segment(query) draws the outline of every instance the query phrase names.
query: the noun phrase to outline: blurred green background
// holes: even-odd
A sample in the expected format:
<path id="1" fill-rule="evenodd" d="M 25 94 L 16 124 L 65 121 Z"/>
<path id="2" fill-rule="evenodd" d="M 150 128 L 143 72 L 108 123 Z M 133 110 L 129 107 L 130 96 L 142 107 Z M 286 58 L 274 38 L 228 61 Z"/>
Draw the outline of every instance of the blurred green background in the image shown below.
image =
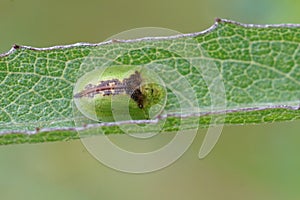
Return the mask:
<path id="1" fill-rule="evenodd" d="M 227 200 L 248 199 L 281 200 L 300 199 L 300 159 L 298 155 L 300 151 L 300 121 L 290 122 L 269 124 L 225 127 L 218 143 L 211 154 L 203 160 L 199 160 L 197 155 L 206 130 L 200 130 L 194 142 L 187 152 L 177 161 L 168 167 L 153 173 L 134 175 L 119 172 L 106 167 L 93 158 L 79 141 L 0 146 L 0 199 L 62 199 L 66 200 L 93 199 L 206 199 L 213 200 L 218 199 Z M 100 42 L 113 35 L 126 30 L 141 27 L 161 27 L 173 29 L 184 33 L 201 31 L 212 25 L 216 17 L 226 18 L 245 23 L 300 23 L 300 1 L 294 0 L 281 1 L 277 0 L 229 0 L 225 1 L 217 0 L 206 1 L 192 0 L 181 1 L 177 0 L 171 1 L 154 0 L 150 1 L 132 0 L 123 1 L 109 0 L 89 0 L 85 1 L 65 0 L 0 0 L 0 52 L 7 52 L 14 43 L 42 47 L 80 42 Z"/>

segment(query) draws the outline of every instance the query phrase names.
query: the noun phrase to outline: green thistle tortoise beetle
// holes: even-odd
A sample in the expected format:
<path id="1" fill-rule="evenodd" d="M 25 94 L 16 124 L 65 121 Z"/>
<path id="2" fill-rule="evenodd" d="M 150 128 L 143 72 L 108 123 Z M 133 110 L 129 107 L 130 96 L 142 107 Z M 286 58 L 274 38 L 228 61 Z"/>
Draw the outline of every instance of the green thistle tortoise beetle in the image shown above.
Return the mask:
<path id="1" fill-rule="evenodd" d="M 127 120 L 134 120 L 151 119 L 157 116 L 163 111 L 166 101 L 166 91 L 160 78 L 154 73 L 148 69 L 137 66 L 110 66 L 105 69 L 97 69 L 87 73 L 79 79 L 74 88 L 74 100 L 77 107 L 80 112 L 87 117 L 93 120 L 107 122 Z"/>

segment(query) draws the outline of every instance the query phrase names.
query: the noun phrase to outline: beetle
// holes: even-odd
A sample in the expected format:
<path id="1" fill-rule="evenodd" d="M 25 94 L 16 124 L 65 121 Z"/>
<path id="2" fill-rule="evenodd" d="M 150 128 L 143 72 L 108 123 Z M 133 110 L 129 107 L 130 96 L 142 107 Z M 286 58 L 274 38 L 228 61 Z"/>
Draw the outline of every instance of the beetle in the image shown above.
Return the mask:
<path id="1" fill-rule="evenodd" d="M 74 89 L 74 99 L 76 106 L 81 113 L 92 120 L 107 122 L 114 121 L 150 119 L 160 114 L 162 111 L 166 101 L 166 91 L 159 78 L 155 77 L 148 69 L 137 66 L 117 65 L 119 66 L 110 66 L 104 69 L 100 68 L 87 73 L 80 78 L 77 82 Z M 156 109 L 152 109 L 154 105 Z"/>

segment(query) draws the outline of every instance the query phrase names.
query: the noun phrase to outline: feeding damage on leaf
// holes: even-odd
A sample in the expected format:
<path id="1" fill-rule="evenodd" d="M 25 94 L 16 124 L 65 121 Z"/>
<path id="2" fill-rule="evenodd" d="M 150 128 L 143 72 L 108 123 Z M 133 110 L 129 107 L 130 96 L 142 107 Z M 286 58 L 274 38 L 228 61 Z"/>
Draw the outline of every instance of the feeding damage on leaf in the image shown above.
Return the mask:
<path id="1" fill-rule="evenodd" d="M 113 121 L 126 120 L 149 119 L 156 116 L 162 112 L 166 97 L 166 93 L 164 87 L 153 77 L 156 77 L 145 72 L 148 71 L 136 66 L 111 66 L 103 70 L 99 69 L 88 73 L 81 77 L 75 86 L 74 95 L 75 103 L 79 111 L 87 117 L 96 121 Z"/>

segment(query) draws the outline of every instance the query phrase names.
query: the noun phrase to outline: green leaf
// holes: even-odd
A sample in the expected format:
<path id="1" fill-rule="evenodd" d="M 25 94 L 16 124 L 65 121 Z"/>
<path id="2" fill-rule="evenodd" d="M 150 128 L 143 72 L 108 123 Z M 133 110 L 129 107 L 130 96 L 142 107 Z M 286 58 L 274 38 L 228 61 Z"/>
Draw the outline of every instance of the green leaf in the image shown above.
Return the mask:
<path id="1" fill-rule="evenodd" d="M 300 119 L 300 89 L 300 25 L 246 25 L 226 20 L 218 20 L 211 28 L 203 32 L 169 37 L 151 38 L 124 41 L 115 40 L 98 44 L 80 44 L 39 49 L 35 48 L 15 45 L 11 51 L 0 56 L 0 144 L 22 143 L 27 142 L 63 141 L 101 132 L 107 134 L 129 132 L 149 132 L 158 130 L 162 132 L 191 129 L 208 126 L 212 124 L 239 124 L 281 121 Z M 149 120 L 141 120 L 106 122 L 101 123 L 88 119 L 78 111 L 74 103 L 73 94 L 74 87 L 79 78 L 92 70 L 117 65 L 121 66 L 128 65 L 141 66 L 160 77 L 167 90 L 167 100 L 163 113 L 156 118 Z"/>

